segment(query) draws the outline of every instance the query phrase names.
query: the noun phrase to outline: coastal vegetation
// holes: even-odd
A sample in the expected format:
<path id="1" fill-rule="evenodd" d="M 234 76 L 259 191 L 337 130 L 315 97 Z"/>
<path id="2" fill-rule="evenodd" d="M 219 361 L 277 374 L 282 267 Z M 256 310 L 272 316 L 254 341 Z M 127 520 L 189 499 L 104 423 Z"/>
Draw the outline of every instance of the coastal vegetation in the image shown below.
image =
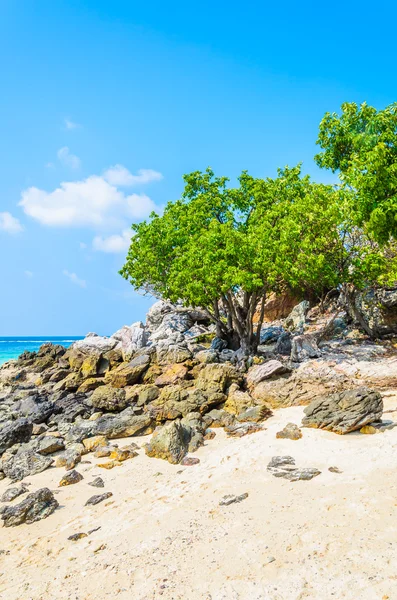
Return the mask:
<path id="1" fill-rule="evenodd" d="M 378 333 L 363 317 L 356 297 L 364 289 L 394 284 L 396 279 L 397 189 L 397 103 L 379 111 L 365 104 L 342 104 L 342 114 L 327 113 L 320 124 L 317 143 L 322 150 L 315 158 L 318 165 L 338 173 L 339 185 L 327 185 L 315 182 L 301 172 L 301 165 L 279 169 L 276 178 L 258 179 L 243 171 L 236 186 L 230 186 L 228 177 L 217 177 L 209 167 L 205 172 L 197 171 L 184 176 L 185 187 L 180 200 L 168 203 L 162 215 L 152 213 L 150 220 L 132 226 L 134 233 L 122 274 L 136 288 L 172 302 L 181 301 L 184 305 L 203 308 L 216 326 L 217 336 L 225 340 L 232 349 L 240 348 L 243 354 L 254 354 L 259 344 L 266 300 L 271 292 L 279 293 L 287 290 L 323 303 L 331 292 L 342 292 L 343 302 L 369 336 L 377 337 Z"/>

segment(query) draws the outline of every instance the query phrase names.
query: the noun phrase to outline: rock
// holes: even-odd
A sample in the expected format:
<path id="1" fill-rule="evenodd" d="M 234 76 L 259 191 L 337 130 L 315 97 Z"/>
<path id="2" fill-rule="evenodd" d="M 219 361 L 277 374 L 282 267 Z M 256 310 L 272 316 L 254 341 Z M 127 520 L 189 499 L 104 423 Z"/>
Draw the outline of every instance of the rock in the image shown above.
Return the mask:
<path id="1" fill-rule="evenodd" d="M 137 415 L 132 412 L 130 408 L 128 408 L 116 415 L 104 415 L 94 422 L 94 427 L 93 434 L 98 435 L 102 435 L 110 439 L 117 438 L 128 437 L 136 435 L 142 435 L 145 433 L 151 433 L 152 418 L 147 414 L 141 415 Z"/>
<path id="2" fill-rule="evenodd" d="M 94 354 L 94 353 L 87 356 L 83 361 L 80 370 L 84 378 L 93 377 L 99 374 L 102 358 L 102 354 Z"/>
<path id="3" fill-rule="evenodd" d="M 95 408 L 114 412 L 112 411 L 118 412 L 126 408 L 127 404 L 125 391 L 122 389 L 116 389 L 108 384 L 95 389 L 90 399 L 92 404 Z"/>
<path id="4" fill-rule="evenodd" d="M 39 394 L 34 394 L 16 403 L 14 407 L 15 412 L 18 416 L 27 418 L 29 422 L 36 424 L 44 423 L 54 413 L 54 403 L 48 400 L 48 398 Z"/>
<path id="5" fill-rule="evenodd" d="M 219 503 L 220 506 L 228 506 L 234 503 L 239 503 L 247 498 L 248 498 L 248 493 L 244 493 L 238 496 L 234 495 L 225 495 Z"/>
<path id="6" fill-rule="evenodd" d="M 132 385 L 138 381 L 143 373 L 146 371 L 150 363 L 150 356 L 145 354 L 137 357 L 132 360 L 127 364 L 122 365 L 114 370 L 107 373 L 105 377 L 105 382 L 116 388 L 123 388 L 129 385 Z"/>
<path id="7" fill-rule="evenodd" d="M 121 466 L 122 464 L 122 462 L 114 460 L 113 460 L 102 463 L 98 463 L 97 466 L 108 470 L 112 469 L 117 466 Z"/>
<path id="8" fill-rule="evenodd" d="M 208 392 L 214 392 L 225 393 L 228 387 L 234 382 L 239 383 L 241 376 L 237 369 L 231 365 L 225 364 L 209 364 L 200 370 L 200 371 L 196 381 L 196 388 Z"/>
<path id="9" fill-rule="evenodd" d="M 342 472 L 338 467 L 332 466 L 328 468 L 328 470 L 333 473 L 341 474 Z"/>
<path id="10" fill-rule="evenodd" d="M 318 347 L 315 337 L 308 335 L 301 335 L 293 337 L 291 347 L 291 361 L 296 362 L 301 362 L 307 359 L 311 358 L 315 358 L 321 356 L 321 351 Z"/>
<path id="11" fill-rule="evenodd" d="M 135 457 L 139 455 L 138 454 L 137 452 L 129 448 L 113 448 L 110 454 L 110 458 L 119 462 L 124 462 L 124 461 Z"/>
<path id="12" fill-rule="evenodd" d="M 145 452 L 150 457 L 160 458 L 166 460 L 172 464 L 179 464 L 187 453 L 191 435 L 190 431 L 180 423 L 179 419 L 159 428 L 155 431 L 149 444 L 146 445 Z"/>
<path id="13" fill-rule="evenodd" d="M 210 348 L 212 351 L 216 351 L 220 352 L 225 349 L 227 348 L 227 342 L 219 337 L 216 337 L 212 340 Z"/>
<path id="14" fill-rule="evenodd" d="M 15 487 L 8 488 L 3 494 L 0 498 L 0 502 L 10 502 L 19 496 L 29 491 L 29 489 L 27 485 L 23 484 L 20 485 Z"/>
<path id="15" fill-rule="evenodd" d="M 59 483 L 59 487 L 62 487 L 78 483 L 79 482 L 83 479 L 83 477 L 80 473 L 75 470 L 71 470 L 64 475 Z"/>
<path id="16" fill-rule="evenodd" d="M 172 344 L 166 343 L 158 343 L 156 347 L 156 356 L 158 364 L 165 365 L 175 363 L 182 363 L 192 358 L 192 354 L 186 344 L 181 342 Z"/>
<path id="17" fill-rule="evenodd" d="M 308 312 L 310 307 L 310 303 L 304 300 L 296 306 L 293 309 L 286 319 L 285 324 L 286 327 L 292 330 L 303 330 L 304 324 L 305 326 L 307 312 Z"/>
<path id="18" fill-rule="evenodd" d="M 96 389 L 101 386 L 105 384 L 104 378 L 96 377 L 92 377 L 87 379 L 77 388 L 78 393 L 85 394 Z"/>
<path id="19" fill-rule="evenodd" d="M 86 533 L 82 532 L 74 534 L 68 537 L 68 540 L 73 541 L 77 541 L 83 538 L 88 537 L 88 536 Z"/>
<path id="20" fill-rule="evenodd" d="M 247 378 L 247 384 L 250 389 L 254 388 L 256 386 L 261 382 L 289 371 L 289 369 L 283 365 L 284 364 L 277 360 L 271 360 L 264 363 L 253 367 L 248 371 Z"/>
<path id="21" fill-rule="evenodd" d="M 99 488 L 103 488 L 104 486 L 104 482 L 102 478 L 100 477 L 96 477 L 92 482 L 88 482 L 88 485 Z"/>
<path id="22" fill-rule="evenodd" d="M 193 457 L 189 457 L 185 456 L 182 460 L 180 464 L 184 466 L 193 466 L 200 463 L 200 459 Z"/>
<path id="23" fill-rule="evenodd" d="M 117 348 L 120 348 L 124 362 L 130 360 L 134 353 L 138 350 L 145 347 L 148 341 L 148 332 L 145 327 L 141 322 L 137 322 L 129 326 L 124 326 L 110 337 L 118 341 Z"/>
<path id="24" fill-rule="evenodd" d="M 113 496 L 113 492 L 109 492 L 102 494 L 98 495 L 94 495 L 87 500 L 84 506 L 95 505 Z"/>
<path id="25" fill-rule="evenodd" d="M 263 425 L 257 423 L 249 422 L 241 422 L 225 427 L 225 431 L 229 437 L 242 437 L 248 434 L 251 434 L 260 431 L 264 429 Z"/>
<path id="26" fill-rule="evenodd" d="M 53 436 L 44 436 L 40 439 L 39 439 L 36 447 L 36 451 L 40 454 L 45 455 L 49 455 L 64 449 L 64 441 L 62 438 Z"/>
<path id="27" fill-rule="evenodd" d="M 40 435 L 48 431 L 48 427 L 46 424 L 42 423 L 40 424 L 33 424 L 32 435 Z"/>
<path id="28" fill-rule="evenodd" d="M 234 415 L 240 414 L 249 408 L 253 407 L 255 405 L 255 401 L 249 393 L 240 390 L 237 384 L 232 384 L 229 389 L 228 396 L 226 401 L 224 405 L 224 410 Z"/>
<path id="29" fill-rule="evenodd" d="M 83 439 L 83 441 L 82 442 L 85 448 L 88 452 L 92 452 L 101 446 L 106 446 L 108 442 L 106 437 L 101 435 L 97 435 L 89 438 Z"/>
<path id="30" fill-rule="evenodd" d="M 288 423 L 284 428 L 284 429 L 276 433 L 276 438 L 282 439 L 286 439 L 297 440 L 301 438 L 302 438 L 302 433 L 300 429 L 297 425 L 292 423 Z"/>
<path id="31" fill-rule="evenodd" d="M 272 322 L 287 317 L 300 300 L 298 297 L 293 295 L 289 292 L 284 292 L 286 293 L 276 295 L 274 293 L 269 295 L 264 307 L 264 322 Z M 260 317 L 261 308 L 259 304 L 254 316 L 254 323 L 257 323 Z"/>
<path id="32" fill-rule="evenodd" d="M 47 488 L 42 488 L 33 493 L 29 494 L 22 502 L 14 506 L 9 506 L 2 510 L 1 514 L 1 518 L 4 522 L 4 527 L 16 526 L 23 523 L 30 524 L 48 517 L 52 514 L 59 505 L 51 491 Z"/>
<path id="33" fill-rule="evenodd" d="M 100 458 L 109 457 L 112 451 L 113 447 L 111 446 L 101 446 L 103 447 L 99 447 L 94 453 L 94 455 L 96 458 Z"/>
<path id="34" fill-rule="evenodd" d="M 360 433 L 365 434 L 371 434 L 369 435 L 375 434 L 379 432 L 374 426 L 370 425 L 366 425 L 362 427 L 361 426 Z"/>
<path id="35" fill-rule="evenodd" d="M 263 421 L 272 416 L 272 412 L 265 404 L 254 406 L 249 408 L 237 415 L 237 420 L 241 422 L 247 422 L 258 423 Z"/>
<path id="36" fill-rule="evenodd" d="M 7 422 L 0 427 L 0 456 L 10 447 L 17 443 L 21 443 L 28 442 L 32 434 L 33 427 L 32 423 L 27 420 L 22 418 L 11 422 Z"/>
<path id="37" fill-rule="evenodd" d="M 56 458 L 55 463 L 55 467 L 64 467 L 68 471 L 72 470 L 77 464 L 81 462 L 81 457 L 84 452 L 84 446 L 78 443 L 74 443 L 68 447 L 66 451 Z"/>
<path id="38" fill-rule="evenodd" d="M 180 333 L 182 334 L 192 327 L 194 322 L 188 312 L 171 312 L 164 315 L 160 324 L 150 336 L 150 341 L 153 343 L 157 342 L 161 340 L 166 340 L 176 333 Z M 150 319 L 149 313 L 146 317 Z"/>
<path id="39" fill-rule="evenodd" d="M 265 345 L 270 343 L 277 342 L 279 338 L 285 331 L 283 327 L 279 326 L 271 326 L 269 327 L 262 327 L 260 334 L 260 344 Z"/>
<path id="40" fill-rule="evenodd" d="M 284 356 L 290 356 L 292 347 L 291 336 L 292 335 L 288 332 L 284 332 L 278 337 L 275 349 L 276 354 L 278 354 Z"/>
<path id="41" fill-rule="evenodd" d="M 154 382 L 155 386 L 160 386 L 171 385 L 175 384 L 180 381 L 186 379 L 187 374 L 188 370 L 185 365 L 179 363 L 168 366 L 165 370 Z"/>
<path id="42" fill-rule="evenodd" d="M 289 456 L 281 456 L 279 457 L 273 457 L 267 467 L 267 469 L 274 477 L 287 479 L 292 482 L 300 480 L 310 480 L 322 473 L 317 468 L 297 468 L 295 465 L 295 460 Z"/>
<path id="43" fill-rule="evenodd" d="M 31 450 L 27 450 L 19 449 L 16 454 L 2 461 L 2 469 L 7 477 L 8 477 L 13 481 L 19 481 L 28 476 L 34 475 L 42 472 L 48 468 L 54 463 L 54 459 L 37 453 Z"/>
<path id="44" fill-rule="evenodd" d="M 379 392 L 362 387 L 321 397 L 313 401 L 309 406 L 304 409 L 305 416 L 301 424 L 307 427 L 321 428 L 341 434 L 345 434 L 360 429 L 364 426 L 381 419 L 383 410 L 383 403 L 382 398 Z"/>
<path id="45" fill-rule="evenodd" d="M 94 354 L 98 354 L 108 352 L 114 349 L 119 341 L 112 337 L 111 338 L 103 337 L 99 336 L 95 334 L 88 334 L 88 336 L 82 340 L 79 340 L 73 343 L 66 353 L 68 357 L 77 351 L 87 355 Z"/>
<path id="46" fill-rule="evenodd" d="M 232 414 L 227 412 L 224 410 L 217 409 L 213 409 L 205 415 L 203 419 L 207 426 L 216 427 L 225 427 L 230 426 L 235 423 L 235 418 Z"/>

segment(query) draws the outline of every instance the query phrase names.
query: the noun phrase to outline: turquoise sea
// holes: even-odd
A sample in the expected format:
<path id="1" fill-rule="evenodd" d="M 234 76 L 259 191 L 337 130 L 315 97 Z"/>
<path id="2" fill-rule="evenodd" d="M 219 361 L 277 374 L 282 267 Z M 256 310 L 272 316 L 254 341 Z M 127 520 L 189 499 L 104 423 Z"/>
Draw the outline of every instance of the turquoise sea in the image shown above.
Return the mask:
<path id="1" fill-rule="evenodd" d="M 54 336 L 23 337 L 19 336 L 17 337 L 0 337 L 0 365 L 12 359 L 16 359 L 20 354 L 27 350 L 30 351 L 37 351 L 42 344 L 47 343 L 60 344 L 66 347 L 70 346 L 75 341 L 83 338 L 85 336 Z"/>

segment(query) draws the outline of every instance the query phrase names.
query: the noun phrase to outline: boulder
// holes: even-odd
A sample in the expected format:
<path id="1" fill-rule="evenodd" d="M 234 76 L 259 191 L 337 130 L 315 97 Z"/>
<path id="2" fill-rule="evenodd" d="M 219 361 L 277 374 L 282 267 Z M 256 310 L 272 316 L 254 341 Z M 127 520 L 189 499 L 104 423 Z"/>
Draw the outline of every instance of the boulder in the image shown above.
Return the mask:
<path id="1" fill-rule="evenodd" d="M 9 488 L 4 492 L 0 498 L 0 502 L 10 502 L 21 495 L 29 491 L 28 485 L 22 484 L 21 485 Z"/>
<path id="2" fill-rule="evenodd" d="M 383 401 L 379 392 L 363 387 L 358 388 L 329 395 L 318 398 L 304 409 L 305 416 L 302 421 L 302 426 L 325 429 L 340 434 L 345 434 L 355 430 L 359 430 L 364 426 L 381 419 L 383 411 Z"/>
<path id="3" fill-rule="evenodd" d="M 138 350 L 145 347 L 148 341 L 148 332 L 142 322 L 137 322 L 129 326 L 124 326 L 110 337 L 118 342 L 116 348 L 121 349 L 123 360 L 126 361 L 130 360 L 134 353 Z"/>
<path id="4" fill-rule="evenodd" d="M 10 447 L 17 443 L 21 443 L 28 442 L 32 434 L 33 424 L 26 419 L 21 418 L 11 422 L 7 422 L 0 427 L 0 456 Z"/>
<path id="5" fill-rule="evenodd" d="M 62 487 L 71 485 L 76 484 L 82 480 L 83 480 L 83 476 L 78 472 L 75 470 L 70 470 L 63 476 L 59 483 L 59 486 Z"/>
<path id="6" fill-rule="evenodd" d="M 239 422 L 226 427 L 225 426 L 225 431 L 229 437 L 242 437 L 248 434 L 251 434 L 260 431 L 264 429 L 263 425 L 255 422 Z"/>
<path id="7" fill-rule="evenodd" d="M 260 344 L 263 345 L 270 344 L 276 342 L 279 338 L 285 331 L 282 326 L 271 326 L 267 327 L 262 327 L 260 334 Z"/>
<path id="8" fill-rule="evenodd" d="M 191 435 L 189 429 L 183 426 L 179 419 L 168 424 L 156 429 L 149 444 L 146 445 L 145 451 L 148 456 L 166 460 L 172 464 L 179 464 L 187 453 Z"/>
<path id="9" fill-rule="evenodd" d="M 248 408 L 242 412 L 237 415 L 236 419 L 240 422 L 249 422 L 258 423 L 263 421 L 272 416 L 272 412 L 266 405 L 262 404 Z"/>
<path id="10" fill-rule="evenodd" d="M 105 381 L 104 378 L 100 377 L 93 377 L 87 379 L 83 381 L 79 387 L 78 386 L 77 392 L 81 394 L 85 394 L 96 389 L 97 388 L 103 385 L 104 385 Z"/>
<path id="11" fill-rule="evenodd" d="M 121 388 L 135 384 L 139 380 L 141 376 L 148 368 L 150 364 L 150 356 L 144 354 L 139 356 L 138 356 L 132 360 L 127 364 L 122 365 L 114 370 L 108 372 L 105 378 L 105 382 L 116 388 Z"/>
<path id="12" fill-rule="evenodd" d="M 56 458 L 55 463 L 55 467 L 65 467 L 65 470 L 68 471 L 74 469 L 77 464 L 81 462 L 81 457 L 84 453 L 85 449 L 83 445 L 78 443 L 74 443 L 69 446 L 65 451 Z"/>
<path id="13" fill-rule="evenodd" d="M 318 347 L 316 339 L 314 336 L 306 335 L 301 335 L 293 337 L 291 347 L 291 362 L 301 362 L 307 359 L 311 358 L 315 358 L 321 356 L 321 351 Z"/>
<path id="14" fill-rule="evenodd" d="M 115 338 L 111 337 L 110 338 L 98 336 L 98 335 L 90 333 L 83 340 L 79 340 L 73 343 L 71 347 L 68 350 L 66 354 L 69 358 L 72 354 L 77 351 L 85 354 L 98 354 L 107 352 L 113 349 L 117 346 L 118 342 Z"/>
<path id="15" fill-rule="evenodd" d="M 292 347 L 291 336 L 290 332 L 284 332 L 278 337 L 275 349 L 275 353 L 284 356 L 290 356 Z"/>
<path id="16" fill-rule="evenodd" d="M 97 504 L 113 496 L 113 492 L 106 492 L 106 493 L 98 495 L 94 495 L 92 496 L 86 501 L 85 506 L 92 506 Z"/>
<path id="17" fill-rule="evenodd" d="M 154 382 L 155 385 L 158 386 L 172 385 L 177 383 L 178 381 L 186 379 L 188 371 L 187 367 L 184 364 L 177 363 L 167 367 L 164 371 Z"/>
<path id="18" fill-rule="evenodd" d="M 41 472 L 47 469 L 54 463 L 54 459 L 42 455 L 30 450 L 19 449 L 16 454 L 10 456 L 5 459 L 3 458 L 1 467 L 6 476 L 15 481 L 19 481 L 27 477 Z"/>
<path id="19" fill-rule="evenodd" d="M 142 435 L 151 432 L 152 418 L 147 414 L 141 415 L 137 415 L 132 412 L 130 408 L 128 408 L 118 414 L 114 415 L 104 415 L 93 422 L 94 426 L 93 433 L 95 435 L 102 435 L 110 439 L 127 437 L 137 435 Z"/>
<path id="20" fill-rule="evenodd" d="M 185 342 L 179 342 L 177 343 L 158 343 L 156 346 L 156 359 L 159 364 L 164 365 L 175 363 L 182 363 L 192 358 L 192 354 Z"/>
<path id="21" fill-rule="evenodd" d="M 234 382 L 238 383 L 241 379 L 241 375 L 233 365 L 223 364 L 216 364 L 209 364 L 200 370 L 196 382 L 197 389 L 206 391 L 207 392 L 212 392 L 225 393 L 228 387 Z"/>
<path id="22" fill-rule="evenodd" d="M 90 398 L 93 407 L 107 411 L 118 412 L 126 408 L 127 404 L 125 389 L 119 389 L 112 387 L 109 385 L 104 385 L 95 389 Z"/>
<path id="23" fill-rule="evenodd" d="M 64 449 L 64 441 L 61 437 L 57 437 L 50 435 L 45 435 L 37 439 L 35 446 L 37 452 L 42 455 L 49 455 Z"/>
<path id="24" fill-rule="evenodd" d="M 261 382 L 265 380 L 285 373 L 290 370 L 278 360 L 271 360 L 264 363 L 253 367 L 248 371 L 247 378 L 247 385 L 251 390 Z"/>
<path id="25" fill-rule="evenodd" d="M 234 415 L 238 415 L 247 409 L 254 406 L 256 403 L 255 401 L 248 392 L 242 391 L 239 388 L 237 384 L 232 384 L 229 389 L 228 396 L 224 406 L 224 410 Z"/>
<path id="26" fill-rule="evenodd" d="M 302 438 L 302 433 L 300 429 L 297 425 L 292 423 L 288 423 L 282 430 L 276 433 L 276 438 L 282 439 L 286 439 L 297 440 L 301 438 Z"/>
<path id="27" fill-rule="evenodd" d="M 308 312 L 310 307 L 310 303 L 308 301 L 304 300 L 294 307 L 290 314 L 288 316 L 285 321 L 285 326 L 289 329 L 295 331 L 302 331 L 306 321 L 306 316 Z"/>
<path id="28" fill-rule="evenodd" d="M 1 516 L 5 527 L 16 526 L 23 523 L 30 524 L 48 517 L 58 508 L 59 504 L 51 491 L 47 488 L 42 488 L 30 494 L 20 503 L 14 506 L 8 506 L 2 509 Z"/>
<path id="29" fill-rule="evenodd" d="M 36 424 L 45 423 L 54 411 L 54 403 L 47 398 L 46 396 L 38 394 L 34 394 L 21 400 L 15 404 L 13 408 L 17 417 L 26 418 L 31 422 Z"/>

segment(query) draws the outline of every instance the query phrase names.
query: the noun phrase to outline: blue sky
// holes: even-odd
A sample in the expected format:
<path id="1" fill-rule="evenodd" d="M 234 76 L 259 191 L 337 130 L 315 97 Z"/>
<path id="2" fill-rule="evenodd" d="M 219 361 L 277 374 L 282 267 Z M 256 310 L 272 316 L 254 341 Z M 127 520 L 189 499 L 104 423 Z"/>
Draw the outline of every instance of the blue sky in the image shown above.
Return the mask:
<path id="1" fill-rule="evenodd" d="M 107 335 L 126 323 L 142 319 L 152 300 L 139 296 L 117 273 L 125 257 L 130 224 L 181 194 L 183 173 L 211 166 L 219 174 L 234 178 L 245 168 L 256 176 L 274 176 L 278 167 L 303 161 L 305 171 L 322 181 L 332 181 L 332 176 L 317 169 L 313 162 L 318 124 L 325 111 L 337 111 L 342 101 L 368 102 L 380 108 L 397 100 L 395 29 L 397 8 L 394 2 L 300 3 L 169 2 L 93 1 L 2 0 L 0 7 L 0 132 L 1 177 L 0 182 L 0 335 L 77 335 L 92 331 Z"/>

